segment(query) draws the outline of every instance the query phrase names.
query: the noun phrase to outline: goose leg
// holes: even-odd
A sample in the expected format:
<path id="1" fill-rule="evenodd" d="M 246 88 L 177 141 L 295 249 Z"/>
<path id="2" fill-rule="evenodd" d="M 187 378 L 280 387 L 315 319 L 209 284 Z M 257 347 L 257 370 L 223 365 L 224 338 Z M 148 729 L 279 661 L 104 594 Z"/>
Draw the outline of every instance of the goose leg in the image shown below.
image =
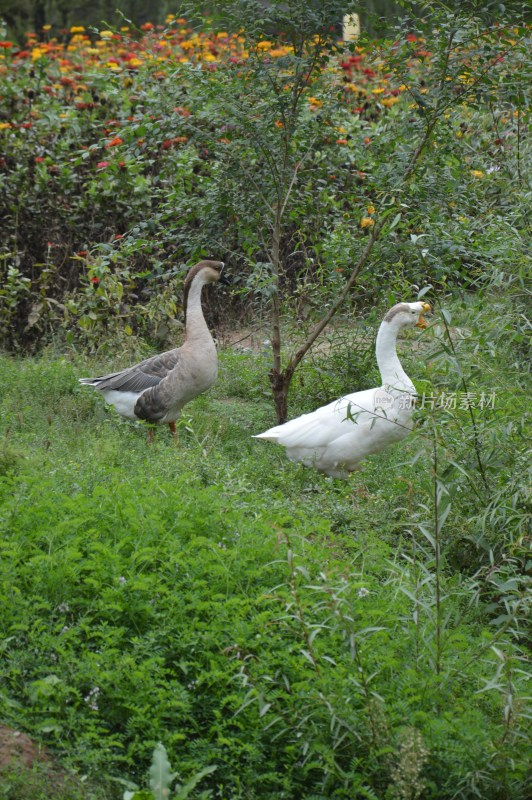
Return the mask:
<path id="1" fill-rule="evenodd" d="M 169 428 L 174 439 L 176 440 L 178 439 L 178 435 L 175 422 L 176 421 L 168 422 Z"/>
<path id="2" fill-rule="evenodd" d="M 149 445 L 153 444 L 154 440 L 154 427 L 150 426 L 149 425 L 147 432 L 147 441 L 148 445 Z"/>

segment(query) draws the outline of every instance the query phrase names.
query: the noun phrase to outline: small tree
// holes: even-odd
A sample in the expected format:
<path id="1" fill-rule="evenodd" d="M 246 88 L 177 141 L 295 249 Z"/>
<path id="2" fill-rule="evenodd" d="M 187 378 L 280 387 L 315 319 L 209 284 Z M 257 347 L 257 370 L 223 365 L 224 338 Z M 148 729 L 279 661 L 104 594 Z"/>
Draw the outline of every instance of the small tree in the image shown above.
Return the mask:
<path id="1" fill-rule="evenodd" d="M 333 1 L 316 3 L 274 0 L 266 6 L 253 0 L 230 0 L 217 4 L 215 24 L 245 31 L 248 59 L 235 61 L 230 68 L 198 72 L 197 90 L 206 95 L 205 111 L 216 137 L 225 131 L 231 146 L 219 151 L 218 202 L 230 206 L 238 233 L 238 247 L 257 260 L 257 249 L 264 254 L 255 287 L 270 297 L 272 364 L 269 374 L 278 422 L 286 420 L 289 388 L 295 371 L 320 334 L 344 304 L 363 269 L 368 265 L 376 242 L 392 231 L 409 212 L 416 171 L 423 175 L 430 166 L 431 148 L 438 129 L 449 130 L 452 110 L 484 101 L 496 91 L 499 68 L 509 51 L 523 45 L 518 35 L 510 39 L 502 26 L 490 20 L 486 3 L 482 13 L 458 3 L 455 10 L 424 3 L 425 17 L 415 23 L 405 19 L 396 39 L 372 50 L 380 68 L 393 77 L 413 110 L 396 118 L 397 126 L 380 127 L 372 154 L 365 156 L 372 172 L 372 186 L 379 203 L 366 229 L 361 231 L 359 214 L 353 215 L 352 236 L 358 243 L 358 254 L 341 290 L 300 346 L 283 362 L 281 322 L 282 289 L 286 271 L 286 234 L 297 229 L 301 200 L 314 169 L 319 168 L 316 152 L 332 114 L 341 84 L 334 59 L 338 54 L 339 21 L 344 13 L 354 10 L 356 5 Z M 265 42 L 274 36 L 279 45 L 277 54 L 266 53 Z M 315 113 L 309 113 L 309 101 Z M 320 100 L 311 96 L 319 92 Z"/>

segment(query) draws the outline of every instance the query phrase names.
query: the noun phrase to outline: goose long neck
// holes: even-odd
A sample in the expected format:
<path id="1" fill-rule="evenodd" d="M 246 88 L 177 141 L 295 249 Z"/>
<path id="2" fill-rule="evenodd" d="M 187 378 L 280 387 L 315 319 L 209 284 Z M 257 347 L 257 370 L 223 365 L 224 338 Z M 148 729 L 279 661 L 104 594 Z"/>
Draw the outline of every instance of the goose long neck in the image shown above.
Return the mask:
<path id="1" fill-rule="evenodd" d="M 188 294 L 186 308 L 185 333 L 185 337 L 187 341 L 194 339 L 212 339 L 211 335 L 204 317 L 201 300 L 202 293 L 202 289 L 205 283 L 201 275 L 197 275 L 192 282 Z"/>
<path id="2" fill-rule="evenodd" d="M 376 342 L 376 356 L 383 384 L 391 387 L 410 392 L 415 392 L 415 388 L 412 382 L 406 374 L 399 360 L 396 349 L 397 333 L 398 332 L 393 323 L 383 321 L 379 329 Z"/>

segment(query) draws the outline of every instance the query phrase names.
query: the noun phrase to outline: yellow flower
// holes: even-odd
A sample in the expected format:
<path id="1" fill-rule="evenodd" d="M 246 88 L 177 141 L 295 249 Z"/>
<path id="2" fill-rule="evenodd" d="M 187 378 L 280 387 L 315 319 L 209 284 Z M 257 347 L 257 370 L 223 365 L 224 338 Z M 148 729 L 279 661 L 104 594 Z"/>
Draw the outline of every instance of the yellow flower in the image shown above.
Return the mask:
<path id="1" fill-rule="evenodd" d="M 32 50 L 31 56 L 33 61 L 35 61 L 43 57 L 44 55 L 42 49 L 38 47 L 34 47 Z"/>
<path id="2" fill-rule="evenodd" d="M 386 90 L 383 88 L 376 88 L 372 90 L 373 95 L 374 94 L 380 94 L 384 92 Z"/>
<path id="3" fill-rule="evenodd" d="M 367 207 L 367 211 L 368 215 L 373 215 L 375 212 L 375 208 L 372 204 Z"/>
<path id="4" fill-rule="evenodd" d="M 387 107 L 391 107 L 398 102 L 398 98 L 391 96 L 393 97 L 385 98 L 381 101 L 383 106 Z"/>
<path id="5" fill-rule="evenodd" d="M 103 39 L 109 39 L 113 37 L 113 32 L 108 30 L 105 30 L 100 32 L 100 38 Z"/>
<path id="6" fill-rule="evenodd" d="M 270 48 L 271 46 L 271 42 L 269 41 L 262 41 L 257 44 L 257 49 L 262 50 L 266 50 Z"/>
<path id="7" fill-rule="evenodd" d="M 9 129 L 12 127 L 11 123 L 7 122 L 4 122 L 0 123 L 0 130 L 4 130 Z"/>
<path id="8" fill-rule="evenodd" d="M 478 179 L 480 179 L 484 177 L 484 173 L 480 170 L 471 170 L 470 173 L 472 176 Z"/>
<path id="9" fill-rule="evenodd" d="M 46 24 L 42 26 L 42 30 L 44 31 L 48 31 L 51 30 L 52 26 L 53 25 L 47 24 Z"/>
<path id="10" fill-rule="evenodd" d="M 360 227 L 365 228 L 371 227 L 375 225 L 375 221 L 372 218 L 368 217 L 363 217 L 360 222 Z"/>
<path id="11" fill-rule="evenodd" d="M 82 26 L 72 26 L 70 29 L 70 33 L 83 33 L 85 30 L 86 29 Z"/>

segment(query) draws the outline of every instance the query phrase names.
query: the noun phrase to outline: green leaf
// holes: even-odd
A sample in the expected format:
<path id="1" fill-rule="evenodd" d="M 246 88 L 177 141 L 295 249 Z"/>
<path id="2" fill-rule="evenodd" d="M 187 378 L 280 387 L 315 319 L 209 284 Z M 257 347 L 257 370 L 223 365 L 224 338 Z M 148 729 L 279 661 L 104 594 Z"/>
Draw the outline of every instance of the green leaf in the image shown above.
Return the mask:
<path id="1" fill-rule="evenodd" d="M 401 219 L 402 215 L 400 211 L 394 218 L 389 227 L 390 231 L 394 229 L 398 224 Z"/>
<path id="2" fill-rule="evenodd" d="M 150 788 L 153 793 L 155 800 L 168 800 L 170 785 L 176 776 L 172 773 L 166 750 L 162 743 L 158 743 L 154 750 L 149 774 L 150 778 L 149 780 Z"/>

